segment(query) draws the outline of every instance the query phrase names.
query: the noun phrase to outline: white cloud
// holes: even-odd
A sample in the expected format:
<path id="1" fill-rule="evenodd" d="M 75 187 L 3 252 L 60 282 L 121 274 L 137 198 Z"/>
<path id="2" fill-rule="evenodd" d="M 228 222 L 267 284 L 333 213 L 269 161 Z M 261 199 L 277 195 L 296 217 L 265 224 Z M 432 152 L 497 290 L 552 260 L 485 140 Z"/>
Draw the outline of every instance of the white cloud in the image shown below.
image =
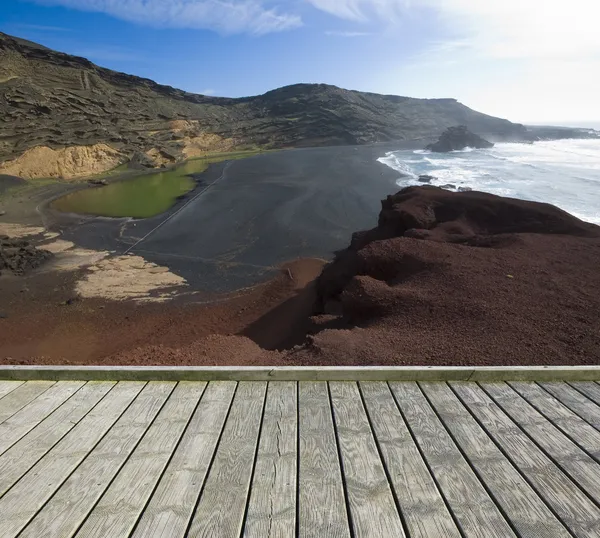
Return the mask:
<path id="1" fill-rule="evenodd" d="M 477 47 L 481 53 L 497 58 L 564 58 L 582 55 L 600 54 L 600 34 L 597 21 L 600 16 L 600 7 L 597 0 L 503 0 L 486 1 L 477 0 L 422 0 L 412 5 L 425 3 L 435 7 L 447 25 L 471 40 L 473 47 Z"/>
<path id="2" fill-rule="evenodd" d="M 600 54 L 600 32 L 597 27 L 600 16 L 600 3 L 596 0 L 378 0 L 304 0 L 316 8 L 339 18 L 365 22 L 383 22 L 388 24 L 405 20 L 417 11 L 426 9 L 430 18 L 437 18 L 448 33 L 450 42 L 460 42 L 462 47 L 469 45 L 480 54 L 496 58 L 544 57 L 563 58 L 579 55 Z M 434 45 L 439 49 L 439 42 Z"/>
<path id="3" fill-rule="evenodd" d="M 285 30 L 300 26 L 302 22 L 299 16 L 280 12 L 277 8 L 268 8 L 259 0 L 32 0 L 47 5 L 59 5 L 84 11 L 101 12 L 127 21 L 159 27 L 211 29 L 227 34 L 247 32 L 258 35 Z"/>
<path id="4" fill-rule="evenodd" d="M 364 37 L 372 35 L 372 34 L 368 32 L 352 31 L 326 31 L 324 35 L 335 37 L 351 38 L 360 37 Z"/>
<path id="5" fill-rule="evenodd" d="M 216 90 L 208 88 L 206 89 L 204 89 L 199 92 L 202 95 L 211 96 L 216 94 Z"/>
<path id="6" fill-rule="evenodd" d="M 306 0 L 311 4 L 318 9 L 344 19 L 359 21 L 366 21 L 373 18 L 383 19 L 387 21 L 395 21 L 401 16 L 406 13 L 406 9 L 409 5 L 409 0 Z"/>

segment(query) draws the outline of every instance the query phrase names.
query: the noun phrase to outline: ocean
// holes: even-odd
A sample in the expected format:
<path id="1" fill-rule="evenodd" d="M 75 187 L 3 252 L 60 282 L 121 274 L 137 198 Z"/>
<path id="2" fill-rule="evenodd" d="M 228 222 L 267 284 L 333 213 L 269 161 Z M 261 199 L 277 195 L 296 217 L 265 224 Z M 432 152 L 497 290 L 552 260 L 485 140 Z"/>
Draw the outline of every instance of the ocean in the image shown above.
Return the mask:
<path id="1" fill-rule="evenodd" d="M 469 149 L 443 154 L 420 150 L 402 150 L 389 152 L 378 160 L 402 174 L 397 181 L 398 186 L 423 185 L 418 180 L 419 175 L 427 174 L 434 177 L 430 184 L 438 186 L 451 185 L 450 189 L 468 188 L 504 196 L 553 204 L 586 221 L 600 224 L 600 140 L 574 140 L 570 139 L 529 144 L 500 143 L 489 149 Z"/>

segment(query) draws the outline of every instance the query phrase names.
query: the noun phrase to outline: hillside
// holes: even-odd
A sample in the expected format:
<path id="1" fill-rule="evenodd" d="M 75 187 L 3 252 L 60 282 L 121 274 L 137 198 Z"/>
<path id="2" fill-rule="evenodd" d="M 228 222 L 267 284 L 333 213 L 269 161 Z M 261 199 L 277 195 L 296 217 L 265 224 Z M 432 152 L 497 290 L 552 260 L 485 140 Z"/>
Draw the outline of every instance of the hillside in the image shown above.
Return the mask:
<path id="1" fill-rule="evenodd" d="M 145 79 L 102 68 L 83 58 L 60 53 L 34 43 L 0 33 L 0 164 L 0 173 L 24 177 L 52 176 L 70 178 L 103 171 L 130 160 L 136 151 L 146 154 L 153 166 L 166 165 L 210 151 L 224 151 L 245 146 L 282 147 L 351 144 L 436 137 L 449 126 L 460 124 L 493 140 L 520 140 L 528 136 L 524 126 L 474 111 L 453 99 L 422 99 L 357 92 L 326 85 L 299 84 L 274 90 L 260 96 L 235 99 L 196 95 Z"/>

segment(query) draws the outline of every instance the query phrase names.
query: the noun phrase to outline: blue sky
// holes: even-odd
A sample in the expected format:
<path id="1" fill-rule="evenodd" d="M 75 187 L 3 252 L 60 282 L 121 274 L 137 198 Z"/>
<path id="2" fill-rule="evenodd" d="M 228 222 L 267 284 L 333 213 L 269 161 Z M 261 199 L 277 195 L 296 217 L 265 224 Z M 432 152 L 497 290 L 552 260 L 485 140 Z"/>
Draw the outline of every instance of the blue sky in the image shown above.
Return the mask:
<path id="1" fill-rule="evenodd" d="M 477 110 L 519 121 L 568 123 L 600 120 L 600 33 L 596 28 L 600 13 L 596 0 L 419 0 L 0 0 L 0 30 L 69 53 L 84 56 L 103 66 L 149 78 L 193 92 L 227 96 L 253 95 L 296 82 L 323 82 L 353 89 L 420 97 L 454 97 Z"/>

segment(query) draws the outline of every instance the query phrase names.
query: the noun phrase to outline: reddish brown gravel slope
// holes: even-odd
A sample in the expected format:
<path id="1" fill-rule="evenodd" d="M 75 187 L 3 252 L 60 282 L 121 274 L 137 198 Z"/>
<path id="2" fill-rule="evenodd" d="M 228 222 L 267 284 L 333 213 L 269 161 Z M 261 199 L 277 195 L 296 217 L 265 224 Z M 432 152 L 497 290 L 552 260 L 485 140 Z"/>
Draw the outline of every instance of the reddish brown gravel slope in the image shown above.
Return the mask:
<path id="1" fill-rule="evenodd" d="M 378 226 L 372 230 L 355 234 L 350 247 L 338 254 L 334 262 L 325 268 L 318 281 L 319 309 L 323 315 L 317 319 L 322 330 L 311 338 L 311 345 L 294 353 L 290 358 L 293 362 L 339 364 L 434 364 L 443 365 L 600 364 L 600 228 L 581 221 L 554 206 L 499 197 L 477 192 L 454 193 L 433 187 L 409 187 L 383 201 Z M 327 326 L 347 327 L 335 331 Z"/>
<path id="2" fill-rule="evenodd" d="M 453 193 L 429 186 L 407 188 L 383 201 L 377 228 L 354 234 L 351 245 L 321 271 L 322 263 L 316 260 L 300 260 L 282 268 L 280 276 L 269 283 L 212 304 L 201 305 L 181 299 L 160 305 L 136 306 L 130 303 L 83 300 L 62 304 L 71 297 L 73 276 L 39 276 L 0 278 L 0 311 L 9 314 L 0 320 L 0 363 L 259 365 L 485 365 L 600 364 L 600 227 L 585 223 L 553 206 L 473 192 Z"/>

